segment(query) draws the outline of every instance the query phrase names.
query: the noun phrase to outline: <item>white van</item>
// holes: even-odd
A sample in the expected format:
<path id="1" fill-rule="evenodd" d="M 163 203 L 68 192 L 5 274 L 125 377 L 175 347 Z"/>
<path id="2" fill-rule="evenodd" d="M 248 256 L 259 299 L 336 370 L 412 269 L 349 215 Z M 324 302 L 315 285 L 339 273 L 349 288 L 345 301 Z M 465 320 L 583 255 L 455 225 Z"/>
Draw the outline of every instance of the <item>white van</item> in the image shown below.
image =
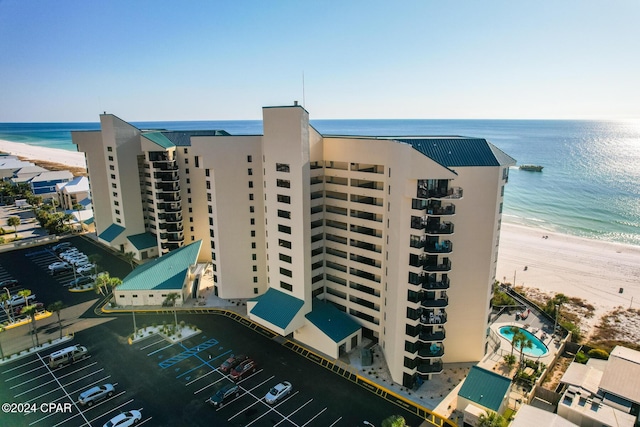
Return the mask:
<path id="1" fill-rule="evenodd" d="M 72 346 L 57 351 L 50 354 L 49 359 L 49 365 L 51 369 L 56 368 L 64 365 L 68 363 L 72 363 L 81 359 L 87 356 L 88 352 L 86 347 L 82 346 Z"/>

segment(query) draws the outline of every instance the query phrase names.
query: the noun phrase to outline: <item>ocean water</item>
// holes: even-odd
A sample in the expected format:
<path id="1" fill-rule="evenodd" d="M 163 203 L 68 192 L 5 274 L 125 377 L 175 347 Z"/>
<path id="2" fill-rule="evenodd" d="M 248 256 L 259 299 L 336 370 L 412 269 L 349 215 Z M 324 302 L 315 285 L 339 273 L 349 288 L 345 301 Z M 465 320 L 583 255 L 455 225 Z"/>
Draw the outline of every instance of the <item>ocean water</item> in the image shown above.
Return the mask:
<path id="1" fill-rule="evenodd" d="M 536 164 L 545 166 L 542 173 L 530 172 L 512 168 L 505 194 L 503 221 L 589 238 L 631 244 L 640 246 L 640 121 L 496 120 L 314 120 L 311 124 L 322 134 L 357 135 L 457 135 L 483 137 L 517 160 L 519 164 Z M 76 147 L 71 142 L 70 131 L 99 129 L 99 123 L 0 123 L 0 139 L 76 151 Z M 139 128 L 178 130 L 223 129 L 232 134 L 262 134 L 262 122 L 248 121 L 134 122 Z"/>

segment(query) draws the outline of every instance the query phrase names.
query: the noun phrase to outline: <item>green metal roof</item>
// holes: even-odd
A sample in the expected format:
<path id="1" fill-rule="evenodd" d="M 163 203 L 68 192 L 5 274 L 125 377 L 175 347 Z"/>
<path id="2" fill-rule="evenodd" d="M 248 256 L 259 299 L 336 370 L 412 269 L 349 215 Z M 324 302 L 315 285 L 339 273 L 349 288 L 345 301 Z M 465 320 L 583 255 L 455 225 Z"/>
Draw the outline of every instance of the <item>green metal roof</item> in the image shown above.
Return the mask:
<path id="1" fill-rule="evenodd" d="M 200 240 L 181 248 L 174 250 L 159 258 L 135 268 L 134 271 L 125 277 L 122 284 L 116 290 L 180 290 L 183 286 L 190 266 L 196 264 L 202 241 Z"/>
<path id="2" fill-rule="evenodd" d="M 125 228 L 117 224 L 112 224 L 106 229 L 98 236 L 99 238 L 108 242 L 111 242 L 123 232 L 125 231 Z"/>
<path id="3" fill-rule="evenodd" d="M 126 237 L 138 250 L 146 249 L 155 247 L 157 245 L 157 241 L 156 236 L 148 232 L 139 234 Z"/>
<path id="4" fill-rule="evenodd" d="M 177 146 L 191 146 L 191 138 L 199 136 L 230 136 L 230 134 L 223 130 L 196 130 L 192 131 L 163 131 L 163 135 L 167 138 L 174 144 Z"/>
<path id="5" fill-rule="evenodd" d="M 399 138 L 395 140 L 409 144 L 416 150 L 442 165 L 447 167 L 466 166 L 498 166 L 505 163 L 508 157 L 515 165 L 515 160 L 503 153 L 497 158 L 495 151 L 497 148 L 484 139 L 480 138 L 460 137 L 418 137 L 414 138 Z"/>
<path id="6" fill-rule="evenodd" d="M 146 132 L 141 135 L 151 141 L 155 143 L 163 148 L 171 148 L 176 145 L 167 138 L 160 132 Z"/>
<path id="7" fill-rule="evenodd" d="M 250 314 L 257 316 L 283 329 L 285 329 L 302 307 L 304 303 L 304 301 L 270 287 L 265 294 L 253 299 L 253 301 L 259 301 L 251 311 Z"/>
<path id="8" fill-rule="evenodd" d="M 458 394 L 460 396 L 491 410 L 497 413 L 502 402 L 509 391 L 511 384 L 511 379 L 505 377 L 496 373 L 486 370 L 477 366 L 473 366 L 465 380 Z"/>
<path id="9" fill-rule="evenodd" d="M 348 315 L 338 309 L 330 302 L 317 299 L 313 299 L 312 311 L 305 316 L 308 320 L 318 328 L 333 341 L 337 343 L 347 338 L 354 333 L 361 329 L 361 326 Z"/>

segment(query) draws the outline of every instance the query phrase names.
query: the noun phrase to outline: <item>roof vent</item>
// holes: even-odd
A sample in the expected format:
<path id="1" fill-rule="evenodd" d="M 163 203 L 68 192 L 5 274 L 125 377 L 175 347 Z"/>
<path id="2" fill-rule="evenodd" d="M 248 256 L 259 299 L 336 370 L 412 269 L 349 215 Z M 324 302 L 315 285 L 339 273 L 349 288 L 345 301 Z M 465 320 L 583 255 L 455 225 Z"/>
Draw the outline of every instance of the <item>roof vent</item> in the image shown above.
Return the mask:
<path id="1" fill-rule="evenodd" d="M 296 99 L 294 102 L 294 106 L 298 106 L 298 102 Z"/>

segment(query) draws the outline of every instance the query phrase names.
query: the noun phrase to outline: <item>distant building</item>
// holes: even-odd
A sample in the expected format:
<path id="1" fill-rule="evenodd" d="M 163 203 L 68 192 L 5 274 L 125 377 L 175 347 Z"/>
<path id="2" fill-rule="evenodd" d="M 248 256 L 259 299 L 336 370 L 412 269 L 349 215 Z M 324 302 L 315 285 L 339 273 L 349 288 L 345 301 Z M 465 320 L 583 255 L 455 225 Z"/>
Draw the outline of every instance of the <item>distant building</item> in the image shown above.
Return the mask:
<path id="1" fill-rule="evenodd" d="M 524 404 L 518 410 L 513 420 L 509 425 L 509 427 L 576 427 L 577 425 L 562 417 L 554 413 L 543 410 L 530 405 Z"/>
<path id="2" fill-rule="evenodd" d="M 36 196 L 41 196 L 46 199 L 49 198 L 57 198 L 56 185 L 62 183 L 66 183 L 70 181 L 74 178 L 72 173 L 68 171 L 44 171 L 26 180 L 24 180 L 31 188 L 32 193 Z M 14 180 L 15 183 L 18 180 Z"/>
<path id="3" fill-rule="evenodd" d="M 91 208 L 91 204 L 89 188 L 89 181 L 87 177 L 83 176 L 78 176 L 69 181 L 61 182 L 56 184 L 56 192 L 59 205 L 63 210 L 83 210 Z M 82 209 L 74 209 L 75 205 L 80 205 Z"/>
<path id="4" fill-rule="evenodd" d="M 607 361 L 590 359 L 586 365 L 572 362 L 560 381 L 564 386 L 564 392 L 558 404 L 557 414 L 582 427 L 618 426 L 623 427 L 637 425 L 640 411 L 640 383 L 635 379 L 640 377 L 640 352 L 620 346 L 616 346 Z"/>
<path id="5" fill-rule="evenodd" d="M 299 105 L 263 108 L 263 135 L 233 136 L 224 131 L 175 131 L 141 130 L 108 113 L 100 116 L 101 130 L 72 132 L 73 141 L 87 159 L 98 241 L 122 252 L 134 252 L 138 260 L 168 254 L 193 242 L 202 241 L 197 261 L 211 263 L 214 293 L 222 298 L 249 298 L 247 308 L 250 319 L 284 336 L 290 336 L 327 354 L 339 355 L 361 344 L 363 339 L 379 342 L 394 381 L 412 387 L 419 376 L 425 379 L 442 372 L 444 362 L 480 361 L 486 351 L 491 292 L 495 274 L 504 190 L 514 160 L 484 139 L 455 136 L 391 137 L 322 135 L 310 125 L 308 112 Z M 359 325 L 359 331 L 322 303 L 321 299 Z"/>

